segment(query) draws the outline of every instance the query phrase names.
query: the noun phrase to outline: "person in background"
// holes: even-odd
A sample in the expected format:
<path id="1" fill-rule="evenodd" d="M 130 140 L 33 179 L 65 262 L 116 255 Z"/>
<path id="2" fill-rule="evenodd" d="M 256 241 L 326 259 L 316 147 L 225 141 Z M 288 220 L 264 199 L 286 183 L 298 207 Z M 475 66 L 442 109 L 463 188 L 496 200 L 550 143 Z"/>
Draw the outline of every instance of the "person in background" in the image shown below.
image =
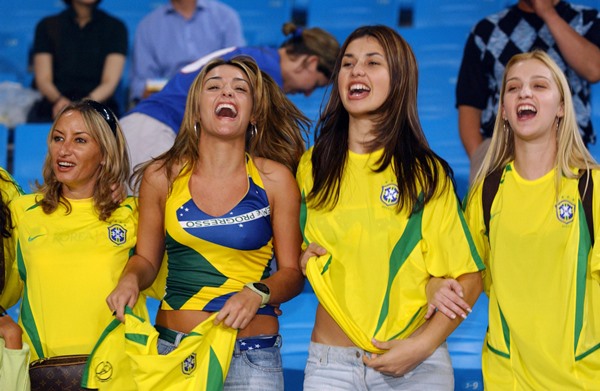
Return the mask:
<path id="1" fill-rule="evenodd" d="M 167 80 L 174 76 L 181 68 L 197 59 L 214 51 L 225 48 L 245 45 L 240 19 L 236 11 L 227 5 L 215 0 L 171 0 L 166 4 L 162 5 L 143 18 L 137 26 L 133 48 L 130 82 L 130 101 L 135 104 L 148 95 L 147 86 L 152 79 Z"/>
<path id="2" fill-rule="evenodd" d="M 456 88 L 456 104 L 458 111 L 460 137 L 471 162 L 470 182 L 478 170 L 489 145 L 493 130 L 498 106 L 502 76 L 507 63 L 513 55 L 539 48 L 547 52 L 566 75 L 572 90 L 578 124 L 585 144 L 595 144 L 596 138 L 591 121 L 590 84 L 600 81 L 600 14 L 597 10 L 557 0 L 519 0 L 517 4 L 487 17 L 476 24 L 467 39 Z"/>
<path id="3" fill-rule="evenodd" d="M 485 390 L 529 389 L 534 390 L 593 390 L 599 387 L 600 347 L 600 255 L 597 244 L 598 210 L 600 206 L 600 167 L 587 150 L 581 137 L 568 81 L 558 64 L 542 50 L 515 55 L 508 63 L 502 81 L 498 113 L 489 149 L 466 200 L 465 217 L 473 235 L 473 240 L 486 265 L 485 290 L 489 297 L 489 324 L 483 346 L 482 363 Z M 445 313 L 457 314 L 450 306 L 461 306 L 453 280 L 432 279 L 430 291 L 438 293 L 430 297 L 430 303 Z M 485 194 L 494 175 L 497 188 L 494 193 Z M 487 218 L 484 203 L 488 205 Z"/>
<path id="4" fill-rule="evenodd" d="M 11 318 L 4 308 L 0 305 L 0 390 L 27 391 L 31 388 L 28 373 L 28 367 L 30 359 L 30 346 L 22 341 L 22 329 Z M 10 243 L 13 227 L 10 211 L 8 205 L 15 198 L 22 194 L 22 191 L 8 172 L 0 167 L 0 233 L 3 240 L 0 257 L 0 299 L 3 297 L 2 293 L 5 287 L 6 277 L 11 268 L 14 258 Z"/>
<path id="5" fill-rule="evenodd" d="M 100 0 L 63 0 L 68 6 L 62 13 L 41 19 L 36 28 L 33 50 L 34 87 L 42 93 L 42 99 L 34 104 L 28 115 L 27 122 L 52 122 L 60 111 L 73 101 L 87 98 L 106 104 L 115 114 L 120 115 L 119 107 L 114 95 L 122 76 L 128 48 L 126 28 L 122 21 L 97 8 Z"/>
<path id="6" fill-rule="evenodd" d="M 214 52 L 185 67 L 170 80 L 162 90 L 141 101 L 132 111 L 122 118 L 121 122 L 130 150 L 133 167 L 161 154 L 171 147 L 182 123 L 188 92 L 193 81 L 209 60 L 216 58 L 230 59 L 236 56 L 245 55 L 251 56 L 257 63 L 261 69 L 272 77 L 285 93 L 302 93 L 308 95 L 317 88 L 328 84 L 335 59 L 339 50 L 339 44 L 333 36 L 320 28 L 310 28 L 304 29 L 297 27 L 292 23 L 285 23 L 282 31 L 288 37 L 280 48 L 262 47 L 235 47 Z"/>
<path id="7" fill-rule="evenodd" d="M 363 26 L 351 33 L 343 45 L 332 75 L 333 85 L 329 100 L 316 128 L 315 145 L 301 159 L 297 179 L 302 196 L 301 226 L 307 248 L 300 261 L 319 301 L 305 371 L 304 390 L 383 390 L 398 389 L 454 390 L 453 371 L 445 339 L 459 325 L 460 317 L 452 320 L 436 313 L 428 322 L 423 317 L 427 310 L 426 284 L 432 276 L 454 276 L 464 285 L 465 299 L 471 306 L 480 294 L 482 262 L 470 244 L 471 240 L 454 187 L 450 166 L 430 149 L 423 133 L 417 113 L 417 63 L 411 48 L 393 29 L 385 26 Z"/>
<path id="8" fill-rule="evenodd" d="M 305 148 L 301 130 L 308 128 L 308 120 L 287 98 L 273 80 L 258 68 L 253 59 L 243 56 L 230 59 L 212 59 L 196 77 L 190 89 L 183 124 L 172 148 L 135 171 L 142 175 L 140 194 L 140 232 L 135 254 L 130 260 L 117 287 L 107 299 L 108 306 L 122 320 L 125 307 L 135 304 L 139 291 L 152 284 L 160 268 L 165 248 L 167 255 L 166 292 L 156 318 L 159 355 L 195 354 L 201 345 L 189 345 L 187 341 L 209 322 L 227 326 L 219 332 L 229 334 L 235 348 L 225 351 L 232 364 L 224 363 L 218 372 L 224 376 L 224 390 L 283 390 L 283 375 L 280 351 L 281 339 L 275 306 L 291 299 L 302 290 L 304 280 L 298 264 L 301 248 L 301 238 L 299 226 L 300 195 L 293 176 L 300 158 Z M 198 354 L 197 361 L 203 362 L 209 359 Z M 224 348 L 222 344 L 213 348 L 217 352 Z"/>
<path id="9" fill-rule="evenodd" d="M 9 204 L 13 224 L 12 253 L 17 255 L 0 302 L 7 309 L 21 299 L 19 323 L 23 329 L 23 340 L 30 346 L 32 360 L 47 357 L 90 353 L 104 326 L 114 317 L 103 303 L 104 299 L 114 288 L 136 243 L 137 223 L 137 203 L 131 196 L 122 202 L 114 200 L 115 187 L 124 190 L 129 170 L 129 161 L 124 137 L 115 116 L 106 105 L 91 100 L 84 100 L 71 103 L 61 111 L 52 125 L 48 138 L 48 151 L 43 168 L 43 184 L 39 185 L 36 193 L 25 195 L 15 199 Z M 148 317 L 144 299 L 140 299 L 135 309 L 137 315 Z"/>

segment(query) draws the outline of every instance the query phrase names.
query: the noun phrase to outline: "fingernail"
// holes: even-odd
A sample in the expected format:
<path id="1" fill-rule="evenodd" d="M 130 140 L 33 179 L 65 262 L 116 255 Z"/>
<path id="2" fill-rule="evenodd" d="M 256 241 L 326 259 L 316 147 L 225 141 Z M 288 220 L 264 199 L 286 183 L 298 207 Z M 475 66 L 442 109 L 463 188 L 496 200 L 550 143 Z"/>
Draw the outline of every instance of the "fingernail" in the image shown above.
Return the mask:
<path id="1" fill-rule="evenodd" d="M 467 317 L 467 315 L 465 314 L 461 314 L 461 317 L 464 319 L 468 318 Z"/>
<path id="2" fill-rule="evenodd" d="M 470 314 L 472 311 L 472 310 L 469 306 L 469 308 L 467 308 L 467 310 Z"/>

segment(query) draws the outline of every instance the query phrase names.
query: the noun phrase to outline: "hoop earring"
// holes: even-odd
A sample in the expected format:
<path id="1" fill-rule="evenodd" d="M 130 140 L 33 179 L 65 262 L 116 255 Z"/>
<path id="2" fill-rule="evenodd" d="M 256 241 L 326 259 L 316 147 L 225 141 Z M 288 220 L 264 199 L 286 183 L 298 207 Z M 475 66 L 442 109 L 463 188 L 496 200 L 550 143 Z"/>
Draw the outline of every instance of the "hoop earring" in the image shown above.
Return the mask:
<path id="1" fill-rule="evenodd" d="M 253 138 L 257 135 L 258 131 L 256 125 L 257 124 L 251 124 L 250 131 L 250 137 Z"/>
<path id="2" fill-rule="evenodd" d="M 194 130 L 198 138 L 200 136 L 199 123 L 200 122 L 196 122 L 194 125 Z"/>

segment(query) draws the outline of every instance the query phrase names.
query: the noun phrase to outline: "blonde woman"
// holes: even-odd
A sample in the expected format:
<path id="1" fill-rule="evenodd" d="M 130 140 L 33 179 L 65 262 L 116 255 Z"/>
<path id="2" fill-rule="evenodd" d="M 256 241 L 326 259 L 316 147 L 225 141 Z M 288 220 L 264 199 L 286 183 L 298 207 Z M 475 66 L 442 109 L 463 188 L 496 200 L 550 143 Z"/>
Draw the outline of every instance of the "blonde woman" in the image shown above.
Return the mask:
<path id="1" fill-rule="evenodd" d="M 502 84 L 499 113 L 489 151 L 469 193 L 466 206 L 466 218 L 473 234 L 474 241 L 486 264 L 485 290 L 489 297 L 489 326 L 483 348 L 483 375 L 486 390 L 525 389 L 568 390 L 597 389 L 600 363 L 600 313 L 597 309 L 600 298 L 600 256 L 594 248 L 594 234 L 597 218 L 592 211 L 598 210 L 600 175 L 599 167 L 584 145 L 577 126 L 570 90 L 565 77 L 557 65 L 545 52 L 535 51 L 514 56 L 507 65 Z M 494 175 L 498 175 L 490 206 L 484 207 L 488 187 Z M 435 289 L 447 300 L 457 302 L 448 287 Z M 448 307 L 432 298 L 432 304 L 447 312 Z"/>

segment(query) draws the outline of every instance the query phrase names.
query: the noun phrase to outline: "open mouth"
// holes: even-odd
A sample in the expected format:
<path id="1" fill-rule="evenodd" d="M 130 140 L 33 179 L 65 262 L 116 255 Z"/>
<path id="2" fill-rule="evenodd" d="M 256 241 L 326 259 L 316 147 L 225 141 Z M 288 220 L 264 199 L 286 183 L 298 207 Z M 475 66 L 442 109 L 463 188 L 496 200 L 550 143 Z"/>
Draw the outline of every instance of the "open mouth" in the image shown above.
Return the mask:
<path id="1" fill-rule="evenodd" d="M 371 91 L 369 87 L 368 88 L 365 84 L 359 83 L 355 83 L 357 84 L 352 84 L 350 87 L 350 96 L 355 97 L 361 96 L 367 94 Z"/>
<path id="2" fill-rule="evenodd" d="M 58 164 L 58 166 L 63 168 L 74 167 L 75 165 L 76 164 L 64 161 L 60 161 L 56 163 Z"/>
<path id="3" fill-rule="evenodd" d="M 229 118 L 235 118 L 238 114 L 236 109 L 234 105 L 230 104 L 223 103 L 218 105 L 215 111 L 215 113 L 218 117 Z"/>
<path id="4" fill-rule="evenodd" d="M 535 117 L 537 113 L 537 109 L 534 106 L 526 104 L 522 105 L 517 108 L 517 115 L 519 119 L 529 119 Z"/>

